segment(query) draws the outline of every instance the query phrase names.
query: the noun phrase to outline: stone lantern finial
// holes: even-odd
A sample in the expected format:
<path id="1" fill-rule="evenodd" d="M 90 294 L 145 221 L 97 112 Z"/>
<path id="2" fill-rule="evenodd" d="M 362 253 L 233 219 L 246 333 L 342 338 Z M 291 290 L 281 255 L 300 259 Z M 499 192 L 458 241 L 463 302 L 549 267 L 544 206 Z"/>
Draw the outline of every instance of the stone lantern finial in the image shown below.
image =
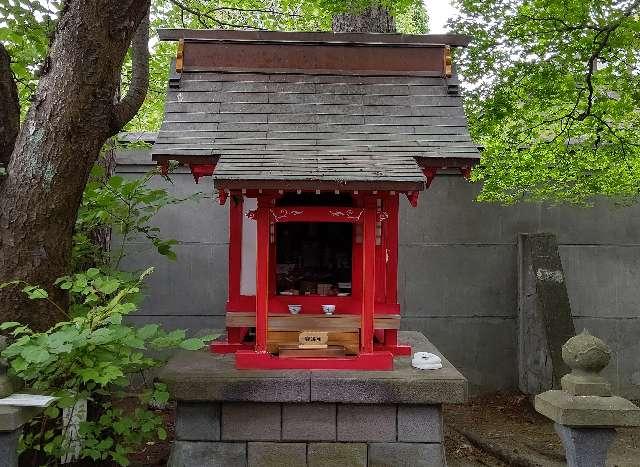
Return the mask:
<path id="1" fill-rule="evenodd" d="M 568 340 L 562 347 L 562 358 L 572 372 L 561 379 L 562 389 L 569 394 L 576 396 L 611 396 L 611 385 L 599 373 L 609 364 L 611 357 L 611 352 L 608 346 L 600 339 L 592 335 L 585 329 L 582 333 Z"/>

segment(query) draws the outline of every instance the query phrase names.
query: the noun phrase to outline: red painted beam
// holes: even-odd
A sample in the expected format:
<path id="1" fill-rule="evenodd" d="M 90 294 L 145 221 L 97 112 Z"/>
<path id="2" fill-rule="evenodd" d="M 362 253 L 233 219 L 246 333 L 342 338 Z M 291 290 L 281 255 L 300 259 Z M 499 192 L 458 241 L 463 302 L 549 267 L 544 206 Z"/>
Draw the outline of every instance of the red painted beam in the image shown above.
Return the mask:
<path id="1" fill-rule="evenodd" d="M 301 206 L 297 207 L 277 207 L 271 209 L 271 222 L 334 222 L 357 223 L 362 222 L 364 209 L 345 207 L 312 207 Z"/>

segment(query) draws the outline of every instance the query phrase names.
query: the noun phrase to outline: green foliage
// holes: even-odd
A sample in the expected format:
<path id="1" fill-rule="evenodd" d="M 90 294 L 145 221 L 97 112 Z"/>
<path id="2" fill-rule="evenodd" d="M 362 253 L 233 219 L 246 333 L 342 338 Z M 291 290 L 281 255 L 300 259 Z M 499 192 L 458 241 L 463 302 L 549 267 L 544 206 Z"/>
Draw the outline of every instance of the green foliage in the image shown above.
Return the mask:
<path id="1" fill-rule="evenodd" d="M 142 177 L 129 180 L 117 175 L 105 179 L 104 167 L 96 166 L 92 170 L 91 179 L 85 188 L 81 205 L 79 209 L 75 227 L 73 252 L 74 270 L 79 270 L 86 264 L 97 264 L 117 271 L 126 253 L 125 244 L 132 239 L 145 239 L 151 243 L 158 253 L 170 259 L 175 259 L 174 245 L 178 244 L 177 240 L 161 238 L 159 229 L 151 225 L 151 221 L 158 211 L 170 205 L 201 198 L 201 193 L 184 198 L 178 198 L 170 194 L 166 189 L 153 187 L 153 181 L 161 176 L 157 169 L 147 173 Z M 119 238 L 119 246 L 110 252 L 102 251 L 92 238 L 92 232 L 105 227 L 112 228 Z"/>
<path id="2" fill-rule="evenodd" d="M 21 379 L 30 390 L 59 397 L 58 401 L 46 410 L 43 416 L 34 421 L 22 440 L 23 450 L 39 450 L 53 461 L 63 455 L 68 448 L 67 428 L 60 417 L 61 409 L 73 407 L 77 401 L 87 398 L 94 414 L 79 426 L 83 446 L 81 456 L 95 461 L 110 459 L 121 465 L 128 465 L 127 456 L 143 443 L 156 439 L 164 439 L 166 434 L 161 417 L 145 407 L 151 401 L 162 404 L 169 399 L 165 385 L 157 384 L 139 394 L 134 409 L 125 411 L 116 403 L 129 384 L 129 376 L 156 366 L 160 363 L 146 352 L 178 347 L 189 350 L 200 350 L 213 336 L 186 339 L 184 330 L 165 332 L 156 323 L 137 328 L 123 324 L 123 318 L 137 309 L 143 281 L 152 269 L 146 271 L 133 280 L 125 281 L 120 275 L 112 276 L 94 268 L 84 272 L 61 278 L 57 282 L 59 287 L 70 292 L 73 304 L 68 313 L 68 320 L 57 324 L 46 332 L 35 332 L 17 322 L 0 323 L 0 331 L 9 332 L 14 341 L 1 353 L 8 360 L 11 374 Z M 43 289 L 14 281 L 0 286 L 24 286 L 22 290 L 33 300 L 48 300 L 55 306 Z"/>
<path id="3" fill-rule="evenodd" d="M 640 46 L 640 0 L 459 0 L 462 16 L 453 23 L 456 31 L 473 35 L 473 45 L 460 57 L 461 71 L 468 83 L 466 105 L 474 138 L 484 149 L 482 165 L 474 171 L 474 178 L 485 183 L 479 199 L 510 203 L 521 199 L 567 201 L 581 203 L 589 202 L 594 196 L 603 195 L 626 201 L 636 201 L 640 188 L 640 80 L 638 63 Z"/>
<path id="4" fill-rule="evenodd" d="M 49 42 L 54 30 L 55 22 L 59 6 L 58 2 L 25 1 L 11 0 L 0 0 L 0 40 L 6 47 L 8 52 L 12 58 L 12 69 L 18 84 L 19 95 L 22 113 L 25 114 L 28 107 L 30 95 L 35 89 L 38 79 L 37 75 L 43 64 Z"/>

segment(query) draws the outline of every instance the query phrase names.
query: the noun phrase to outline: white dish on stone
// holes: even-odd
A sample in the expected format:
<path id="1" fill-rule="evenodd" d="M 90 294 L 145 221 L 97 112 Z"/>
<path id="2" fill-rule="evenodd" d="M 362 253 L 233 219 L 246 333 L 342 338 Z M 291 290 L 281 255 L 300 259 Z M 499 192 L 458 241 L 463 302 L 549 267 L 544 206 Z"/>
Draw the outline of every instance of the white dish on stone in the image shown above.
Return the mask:
<path id="1" fill-rule="evenodd" d="M 295 315 L 296 314 L 300 313 L 301 309 L 302 309 L 302 305 L 295 304 L 291 304 L 287 306 L 290 313 Z"/>

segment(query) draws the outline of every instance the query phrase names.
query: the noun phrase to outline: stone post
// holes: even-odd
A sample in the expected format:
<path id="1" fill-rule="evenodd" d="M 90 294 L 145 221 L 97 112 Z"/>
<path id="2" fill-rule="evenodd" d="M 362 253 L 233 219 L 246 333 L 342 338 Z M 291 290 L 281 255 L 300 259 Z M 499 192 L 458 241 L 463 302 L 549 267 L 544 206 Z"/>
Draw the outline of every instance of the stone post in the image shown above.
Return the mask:
<path id="1" fill-rule="evenodd" d="M 18 467 L 18 455 L 17 453 L 19 436 L 23 425 L 40 412 L 40 409 L 29 407 L 0 406 L 0 467 Z M 7 374 L 7 363 L 4 359 L 0 359 L 0 398 L 7 397 L 13 393 L 13 386 L 10 379 Z M 0 335 L 0 352 L 6 348 L 6 337 Z"/>
<path id="2" fill-rule="evenodd" d="M 591 335 L 585 330 L 579 335 L 568 340 L 562 348 L 562 358 L 572 371 L 561 379 L 562 390 L 551 390 L 535 396 L 535 410 L 554 421 L 556 430 L 561 437 L 566 453 L 568 467 L 605 467 L 608 449 L 615 437 L 615 427 L 623 427 L 640 426 L 640 409 L 629 401 L 620 397 L 612 395 L 610 384 L 599 374 L 610 362 L 611 352 L 603 341 Z"/>

